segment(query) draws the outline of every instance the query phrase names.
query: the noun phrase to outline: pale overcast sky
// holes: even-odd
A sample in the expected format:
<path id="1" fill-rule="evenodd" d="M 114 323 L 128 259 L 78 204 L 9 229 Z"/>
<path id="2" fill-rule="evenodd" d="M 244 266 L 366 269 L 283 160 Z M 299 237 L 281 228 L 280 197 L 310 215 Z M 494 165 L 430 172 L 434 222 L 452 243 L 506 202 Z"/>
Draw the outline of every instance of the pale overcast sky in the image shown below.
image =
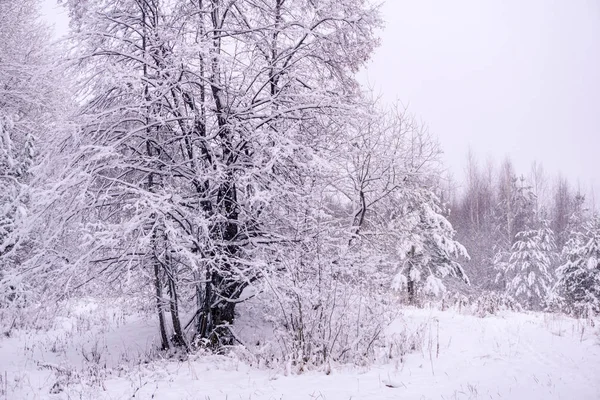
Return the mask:
<path id="1" fill-rule="evenodd" d="M 583 187 L 600 186 L 600 0 L 387 0 L 381 9 L 387 25 L 382 33 L 382 45 L 376 52 L 366 71 L 360 73 L 360 80 L 371 85 L 387 101 L 399 100 L 428 125 L 439 138 L 444 150 L 446 163 L 459 179 L 462 174 L 468 148 L 472 148 L 482 161 L 491 156 L 498 162 L 509 154 L 520 173 L 528 173 L 531 161 L 538 160 L 551 175 L 561 170 L 574 184 L 578 181 Z M 55 0 L 45 0 L 44 12 L 54 18 L 58 34 L 66 31 L 66 15 L 56 15 Z"/>
<path id="2" fill-rule="evenodd" d="M 575 184 L 578 179 L 582 186 L 600 183 L 600 0 L 387 0 L 382 9 L 387 24 L 382 34 L 382 44 L 360 80 L 370 83 L 387 101 L 400 100 L 422 119 L 440 139 L 448 166 L 459 176 L 463 171 L 469 145 L 483 162 L 490 155 L 499 162 L 506 155 L 510 155 L 519 171 L 526 173 L 534 160 L 542 162 L 547 172 L 554 173 L 560 170 Z"/>

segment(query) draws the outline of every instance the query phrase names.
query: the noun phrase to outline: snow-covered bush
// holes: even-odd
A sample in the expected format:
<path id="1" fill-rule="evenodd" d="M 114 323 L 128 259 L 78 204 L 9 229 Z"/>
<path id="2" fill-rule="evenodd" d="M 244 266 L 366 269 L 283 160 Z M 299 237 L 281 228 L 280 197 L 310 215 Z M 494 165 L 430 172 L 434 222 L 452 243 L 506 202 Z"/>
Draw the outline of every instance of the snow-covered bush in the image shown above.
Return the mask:
<path id="1" fill-rule="evenodd" d="M 273 299 L 269 311 L 273 316 L 276 339 L 278 346 L 275 350 L 274 359 L 288 363 L 295 371 L 300 372 L 306 368 L 335 363 L 353 363 L 363 365 L 371 363 L 377 357 L 377 350 L 383 346 L 384 330 L 398 312 L 398 308 L 392 304 L 393 298 L 384 292 L 375 290 L 367 280 L 362 280 L 344 260 L 322 264 L 288 264 L 285 272 L 269 281 L 273 288 L 270 295 Z"/>
<path id="2" fill-rule="evenodd" d="M 454 309 L 461 313 L 464 310 L 469 308 L 471 302 L 468 295 L 459 291 L 447 291 L 437 303 L 439 308 L 443 311 L 450 309 Z"/>
<path id="3" fill-rule="evenodd" d="M 385 355 L 388 360 L 397 360 L 402 362 L 405 355 L 423 350 L 424 343 L 428 328 L 431 329 L 431 321 L 428 321 L 409 327 L 407 323 L 401 330 L 398 330 L 385 339 Z"/>
<path id="4" fill-rule="evenodd" d="M 544 300 L 542 303 L 542 309 L 547 312 L 554 313 L 569 313 L 567 303 L 563 297 L 558 294 L 554 286 L 553 289 Z"/>
<path id="5" fill-rule="evenodd" d="M 476 316 L 483 317 L 490 315 L 495 315 L 500 311 L 522 311 L 522 306 L 513 298 L 505 293 L 489 292 L 484 292 L 475 299 L 472 306 L 473 312 Z"/>

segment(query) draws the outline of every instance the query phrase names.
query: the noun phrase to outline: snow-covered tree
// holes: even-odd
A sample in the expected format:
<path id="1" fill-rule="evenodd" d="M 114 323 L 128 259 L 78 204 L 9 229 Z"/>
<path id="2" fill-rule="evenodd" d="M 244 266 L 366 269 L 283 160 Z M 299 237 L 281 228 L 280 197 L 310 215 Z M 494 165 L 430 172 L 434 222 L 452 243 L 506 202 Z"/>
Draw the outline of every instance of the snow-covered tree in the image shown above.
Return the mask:
<path id="1" fill-rule="evenodd" d="M 56 54 L 49 44 L 47 29 L 40 21 L 38 10 L 40 4 L 35 0 L 0 1 L 0 13 L 2 20 L 0 27 L 0 280 L 3 276 L 8 281 L 4 283 L 14 289 L 17 284 L 14 279 L 7 277 L 6 272 L 7 268 L 13 268 L 21 262 L 32 245 L 27 244 L 36 228 L 25 221 L 31 213 L 32 191 L 35 178 L 32 172 L 43 157 L 38 157 L 39 153 L 54 136 L 61 118 L 59 114 L 64 103 L 63 83 L 59 77 L 59 71 L 55 64 Z"/>
<path id="2" fill-rule="evenodd" d="M 533 224 L 534 217 L 535 197 L 532 188 L 523 176 L 519 177 L 515 173 L 511 162 L 507 159 L 503 164 L 500 173 L 498 185 L 498 202 L 495 213 L 498 239 L 498 246 L 508 249 L 515 243 L 517 233 L 525 230 Z"/>
<path id="3" fill-rule="evenodd" d="M 43 38 L 36 23 L 35 2 L 31 1 L 0 2 L 0 12 L 4 21 L 0 26 L 0 257 L 10 252 L 20 239 L 14 235 L 19 220 L 24 216 L 26 199 L 25 188 L 28 172 L 34 158 L 34 136 L 39 129 L 39 112 L 35 109 L 39 107 L 35 84 L 31 79 L 37 80 L 34 69 L 39 63 L 39 52 L 35 47 L 41 45 Z"/>
<path id="4" fill-rule="evenodd" d="M 422 271 L 423 280 L 411 280 L 411 293 L 440 290 L 443 278 L 452 275 L 467 278 L 454 258 L 467 253 L 462 246 L 452 239 L 453 229 L 442 215 L 438 199 L 434 194 L 439 163 L 439 147 L 426 128 L 404 110 L 396 107 L 389 109 L 370 104 L 366 109 L 358 109 L 356 114 L 347 118 L 329 139 L 323 152 L 320 171 L 309 180 L 316 188 L 310 202 L 299 202 L 294 207 L 300 211 L 294 221 L 296 237 L 302 238 L 299 246 L 288 247 L 281 255 L 285 268 L 269 279 L 277 288 L 278 295 L 274 303 L 279 305 L 274 311 L 293 335 L 287 342 L 302 357 L 319 360 L 357 355 L 344 349 L 350 342 L 366 356 L 372 353 L 372 343 L 379 337 L 385 322 L 386 309 L 390 303 L 390 285 L 404 292 L 408 291 L 408 279 L 401 283 L 408 271 L 401 270 L 413 243 L 425 260 L 414 267 L 414 271 Z"/>
<path id="5" fill-rule="evenodd" d="M 558 292 L 564 299 L 570 311 L 578 315 L 585 315 L 591 312 L 600 313 L 600 220 L 597 216 L 590 221 L 586 223 L 582 231 L 573 230 L 563 250 L 563 254 L 566 259 L 565 263 L 557 269 L 556 274 L 558 278 L 557 287 Z"/>
<path id="6" fill-rule="evenodd" d="M 397 289 L 403 288 L 411 293 L 411 302 L 424 283 L 428 292 L 435 292 L 442 286 L 439 279 L 452 274 L 466 280 L 466 275 L 454 258 L 467 255 L 464 247 L 454 240 L 454 231 L 447 219 L 443 216 L 439 198 L 434 194 L 438 186 L 440 148 L 425 126 L 421 124 L 404 109 L 396 107 L 384 110 L 372 106 L 370 114 L 355 118 L 349 130 L 352 134 L 343 136 L 334 153 L 334 167 L 336 171 L 330 185 L 334 194 L 340 198 L 341 208 L 346 215 L 349 253 L 354 254 L 356 269 L 363 271 L 373 286 L 389 287 L 391 281 Z M 412 260 L 402 265 L 415 265 L 409 269 L 398 271 L 398 263 L 408 257 Z M 401 284 L 402 276 L 409 278 L 405 283 Z M 423 281 L 415 276 L 423 274 Z"/>
<path id="7" fill-rule="evenodd" d="M 556 248 L 553 231 L 549 228 L 547 221 L 542 221 L 539 228 L 522 231 L 516 235 L 516 241 L 512 247 L 509 260 L 503 265 L 504 269 L 501 273 L 506 283 L 507 294 L 527 304 L 530 308 L 537 307 L 544 302 L 549 295 L 553 284 L 552 273 L 553 260 L 556 256 Z"/>
<path id="8" fill-rule="evenodd" d="M 452 213 L 448 217 L 457 232 L 456 239 L 467 247 L 471 258 L 463 264 L 474 285 L 490 289 L 493 285 L 495 273 L 490 266 L 495 255 L 495 245 L 499 242 L 496 237 L 498 231 L 494 214 L 496 202 L 494 190 L 494 166 L 491 159 L 482 167 L 473 152 L 469 150 L 464 178 L 465 186 L 462 195 L 451 204 Z"/>
<path id="9" fill-rule="evenodd" d="M 563 255 L 566 257 L 570 250 L 573 249 L 582 244 L 583 237 L 588 217 L 589 219 L 588 210 L 585 203 L 585 196 L 580 193 L 577 193 L 572 200 L 571 209 L 571 213 L 568 218 L 566 229 L 563 233 L 565 237 L 564 242 L 565 243 L 562 250 Z"/>
<path id="10" fill-rule="evenodd" d="M 394 289 L 407 289 L 409 302 L 414 303 L 419 291 L 429 294 L 438 295 L 446 290 L 442 280 L 443 278 L 452 277 L 460 279 L 469 285 L 469 280 L 463 268 L 457 259 L 461 257 L 469 258 L 466 248 L 454 239 L 455 232 L 452 226 L 441 213 L 442 211 L 437 198 L 430 190 L 422 189 L 416 191 L 405 204 L 399 205 L 402 215 L 401 221 L 407 234 L 402 241 L 398 243 L 398 254 L 404 261 L 393 282 Z"/>
<path id="11" fill-rule="evenodd" d="M 535 197 L 530 186 L 523 177 L 518 178 L 509 159 L 503 163 L 499 176 L 498 187 L 498 202 L 494 213 L 495 219 L 492 246 L 494 252 L 491 261 L 491 268 L 497 273 L 495 283 L 501 285 L 501 289 L 506 289 L 508 284 L 506 272 L 510 267 L 512 256 L 515 250 L 514 245 L 519 239 L 517 234 L 530 230 L 535 225 L 534 218 Z"/>
<path id="12" fill-rule="evenodd" d="M 268 2 L 214 0 L 193 2 L 150 1 L 72 1 L 68 1 L 80 61 L 78 68 L 82 106 L 77 119 L 81 125 L 73 157 L 63 179 L 63 188 L 74 188 L 53 226 L 69 226 L 79 234 L 79 254 L 54 269 L 67 283 L 64 288 L 78 287 L 94 276 L 114 281 L 125 276 L 154 288 L 163 347 L 173 344 L 189 347 L 178 315 L 183 299 L 195 298 L 195 339 L 215 347 L 233 343 L 232 327 L 236 304 L 244 300 L 244 292 L 282 264 L 281 249 L 303 242 L 313 220 L 302 212 L 319 196 L 314 193 L 322 149 L 339 123 L 354 114 L 359 93 L 353 75 L 368 58 L 377 42 L 373 32 L 379 23 L 376 10 L 361 0 L 295 1 L 275 0 Z M 167 328 L 165 312 L 171 313 L 172 329 Z M 56 247 L 52 236 L 44 249 Z"/>

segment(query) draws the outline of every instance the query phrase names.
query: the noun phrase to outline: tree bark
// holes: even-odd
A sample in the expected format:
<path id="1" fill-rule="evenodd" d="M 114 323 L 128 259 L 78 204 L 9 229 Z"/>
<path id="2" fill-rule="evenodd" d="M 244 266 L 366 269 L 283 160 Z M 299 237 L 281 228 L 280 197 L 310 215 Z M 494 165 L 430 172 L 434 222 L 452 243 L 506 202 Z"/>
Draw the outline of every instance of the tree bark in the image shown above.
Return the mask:
<path id="1" fill-rule="evenodd" d="M 159 267 L 158 262 L 154 262 L 155 286 L 155 291 L 157 302 L 157 311 L 159 322 L 159 327 L 161 338 L 161 349 L 164 350 L 169 349 L 170 346 L 166 329 L 163 307 L 162 290 L 162 282 L 160 278 L 160 271 Z"/>

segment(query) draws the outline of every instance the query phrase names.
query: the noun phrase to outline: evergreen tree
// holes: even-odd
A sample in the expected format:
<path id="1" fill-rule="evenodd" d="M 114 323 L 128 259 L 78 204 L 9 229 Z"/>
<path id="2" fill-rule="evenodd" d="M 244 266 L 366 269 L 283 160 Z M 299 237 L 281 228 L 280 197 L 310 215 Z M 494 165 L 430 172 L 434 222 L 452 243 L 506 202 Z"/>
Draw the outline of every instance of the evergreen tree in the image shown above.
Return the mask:
<path id="1" fill-rule="evenodd" d="M 566 262 L 556 270 L 558 279 L 557 288 L 559 292 L 565 300 L 570 311 L 577 315 L 588 315 L 590 311 L 596 313 L 600 312 L 600 219 L 596 216 L 586 224 L 582 232 L 576 230 L 572 231 L 563 251 Z"/>
<path id="2" fill-rule="evenodd" d="M 396 290 L 406 288 L 408 295 L 409 302 L 414 303 L 419 291 L 436 295 L 446 290 L 442 279 L 449 277 L 459 278 L 469 285 L 470 282 L 462 266 L 455 259 L 461 257 L 470 258 L 464 246 L 454 239 L 455 232 L 451 224 L 443 215 L 436 196 L 430 191 L 426 189 L 416 191 L 413 195 L 412 201 L 406 202 L 405 207 L 407 211 L 404 221 L 408 222 L 406 238 L 400 247 L 401 254 L 405 260 L 402 267 L 394 279 L 393 286 Z"/>
<path id="3" fill-rule="evenodd" d="M 494 256 L 492 260 L 492 268 L 498 272 L 495 282 L 501 285 L 501 289 L 508 290 L 508 277 L 505 272 L 509 270 L 514 246 L 519 240 L 518 236 L 519 232 L 525 231 L 534 224 L 535 196 L 530 185 L 525 181 L 524 177 L 518 178 L 513 170 L 512 164 L 507 159 L 502 167 L 498 189 L 498 196 L 499 202 L 496 208 L 496 222 L 494 252 Z"/>
<path id="4" fill-rule="evenodd" d="M 519 232 L 516 236 L 516 241 L 512 247 L 509 261 L 503 264 L 507 293 L 519 300 L 523 301 L 531 308 L 539 307 L 550 293 L 552 281 L 551 269 L 556 250 L 554 235 L 547 222 L 543 220 L 539 229 L 532 229 Z"/>

